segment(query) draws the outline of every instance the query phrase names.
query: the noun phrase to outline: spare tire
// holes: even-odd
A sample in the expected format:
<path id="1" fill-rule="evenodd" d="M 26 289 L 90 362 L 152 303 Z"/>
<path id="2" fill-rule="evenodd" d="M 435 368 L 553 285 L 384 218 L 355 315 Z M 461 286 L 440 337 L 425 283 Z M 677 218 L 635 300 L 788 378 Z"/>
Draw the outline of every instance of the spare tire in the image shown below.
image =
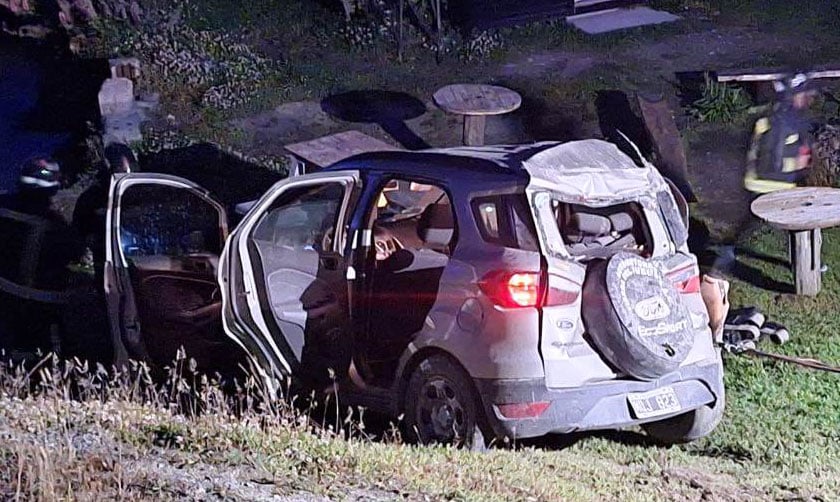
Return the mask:
<path id="1" fill-rule="evenodd" d="M 601 260 L 590 263 L 584 284 L 582 315 L 586 330 L 594 344 L 606 360 L 620 370 L 636 378 L 648 380 L 657 378 L 676 369 L 685 359 L 693 344 L 693 335 L 689 312 L 675 288 L 665 277 L 659 266 L 654 262 L 629 253 L 618 253 L 608 261 Z"/>

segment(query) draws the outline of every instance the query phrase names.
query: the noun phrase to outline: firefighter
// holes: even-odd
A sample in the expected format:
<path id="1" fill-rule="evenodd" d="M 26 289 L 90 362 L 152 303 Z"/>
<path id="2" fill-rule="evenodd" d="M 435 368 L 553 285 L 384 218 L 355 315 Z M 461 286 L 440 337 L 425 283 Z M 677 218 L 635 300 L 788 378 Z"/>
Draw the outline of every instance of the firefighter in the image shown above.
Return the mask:
<path id="1" fill-rule="evenodd" d="M 33 290 L 49 293 L 60 293 L 68 290 L 70 275 L 69 265 L 78 261 L 81 256 L 81 245 L 64 218 L 54 207 L 53 200 L 61 185 L 61 175 L 59 165 L 48 158 L 36 158 L 26 162 L 19 173 L 18 188 L 10 209 L 27 216 L 28 220 L 39 227 L 39 251 L 30 277 L 25 278 L 24 286 Z M 2 345 L 23 353 L 60 351 L 59 336 L 61 321 L 61 306 L 37 298 L 31 299 L 5 298 L 1 316 L 7 336 L 2 341 Z M 3 236 L 9 239 L 24 239 L 21 235 Z"/>
<path id="2" fill-rule="evenodd" d="M 806 180 L 811 164 L 811 126 L 806 114 L 813 102 L 815 94 L 806 75 L 799 74 L 774 83 L 778 98 L 770 116 L 758 119 L 755 124 L 747 155 L 745 173 L 743 181 L 747 194 L 745 198 L 747 205 L 743 212 L 743 218 L 718 249 L 717 257 L 712 267 L 712 273 L 730 271 L 736 262 L 735 253 L 736 242 L 744 240 L 756 227 L 759 222 L 752 214 L 749 205 L 759 195 L 798 186 Z"/>

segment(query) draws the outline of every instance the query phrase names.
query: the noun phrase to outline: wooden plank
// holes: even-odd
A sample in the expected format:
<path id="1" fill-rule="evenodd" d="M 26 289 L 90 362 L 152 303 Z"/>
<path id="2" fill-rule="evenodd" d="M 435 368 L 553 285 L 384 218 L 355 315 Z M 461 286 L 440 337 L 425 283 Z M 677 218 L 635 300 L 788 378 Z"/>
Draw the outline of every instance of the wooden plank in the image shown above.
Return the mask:
<path id="1" fill-rule="evenodd" d="M 661 174 L 675 183 L 688 202 L 695 202 L 696 198 L 690 186 L 688 179 L 687 159 L 680 133 L 676 125 L 673 114 L 666 101 L 660 96 L 648 96 L 638 95 L 637 98 L 645 127 L 652 141 L 653 148 L 658 158 L 656 165 Z"/>
<path id="2" fill-rule="evenodd" d="M 832 227 L 840 225 L 840 189 L 824 187 L 807 187 L 782 190 L 766 194 L 759 197 L 752 203 L 751 208 L 753 213 L 773 226 L 781 229 L 795 231 Z"/>
<path id="3" fill-rule="evenodd" d="M 399 148 L 355 130 L 326 136 L 303 142 L 286 145 L 284 148 L 300 159 L 320 167 L 324 167 L 357 154 L 378 151 L 392 151 L 401 150 Z"/>
<path id="4" fill-rule="evenodd" d="M 716 72 L 716 78 L 718 82 L 752 82 L 775 81 L 779 80 L 798 72 L 788 72 L 776 70 L 768 70 L 751 69 L 747 70 L 727 71 Z M 816 70 L 803 73 L 810 79 L 833 78 L 840 78 L 840 70 L 829 70 Z"/>
<path id="5" fill-rule="evenodd" d="M 818 294 L 821 288 L 821 246 L 822 242 L 821 231 L 818 229 L 790 232 L 791 246 L 791 254 L 796 294 L 812 296 Z"/>

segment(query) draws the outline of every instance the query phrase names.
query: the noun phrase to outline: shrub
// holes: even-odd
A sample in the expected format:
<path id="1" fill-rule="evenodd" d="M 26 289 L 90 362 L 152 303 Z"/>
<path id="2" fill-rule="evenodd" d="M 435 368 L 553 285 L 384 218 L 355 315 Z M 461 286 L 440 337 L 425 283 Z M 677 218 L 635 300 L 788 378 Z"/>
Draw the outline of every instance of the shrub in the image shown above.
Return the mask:
<path id="1" fill-rule="evenodd" d="M 730 86 L 720 83 L 706 74 L 703 95 L 691 105 L 691 114 L 702 122 L 712 122 L 731 123 L 743 119 L 751 104 L 751 100 L 742 88 Z"/>

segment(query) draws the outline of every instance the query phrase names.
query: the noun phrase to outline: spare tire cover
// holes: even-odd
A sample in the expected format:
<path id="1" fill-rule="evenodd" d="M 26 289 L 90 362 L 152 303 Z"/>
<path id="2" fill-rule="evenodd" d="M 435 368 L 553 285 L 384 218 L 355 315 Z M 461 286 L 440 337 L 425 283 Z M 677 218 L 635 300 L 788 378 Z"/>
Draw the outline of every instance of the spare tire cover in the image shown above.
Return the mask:
<path id="1" fill-rule="evenodd" d="M 586 329 L 596 346 L 607 360 L 619 369 L 634 377 L 642 379 L 654 379 L 676 369 L 685 359 L 693 344 L 693 336 L 690 315 L 679 294 L 670 282 L 666 280 L 659 264 L 630 253 L 619 253 L 607 261 L 592 262 L 588 268 L 584 289 L 583 317 Z"/>

